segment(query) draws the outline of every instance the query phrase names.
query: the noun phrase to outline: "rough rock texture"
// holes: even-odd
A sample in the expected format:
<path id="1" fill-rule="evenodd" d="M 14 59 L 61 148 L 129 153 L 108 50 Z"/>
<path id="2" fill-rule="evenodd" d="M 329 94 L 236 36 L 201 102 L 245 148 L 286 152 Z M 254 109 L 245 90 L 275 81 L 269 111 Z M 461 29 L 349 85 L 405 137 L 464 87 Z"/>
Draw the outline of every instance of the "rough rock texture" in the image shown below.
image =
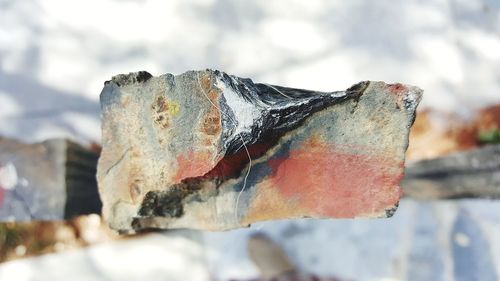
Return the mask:
<path id="1" fill-rule="evenodd" d="M 421 89 L 399 84 L 388 85 L 382 82 L 361 82 L 344 91 L 332 92 L 318 92 L 254 83 L 249 79 L 238 78 L 218 71 L 190 71 L 177 76 L 170 74 L 152 77 L 147 71 L 116 76 L 107 82 L 101 94 L 103 149 L 98 165 L 97 175 L 104 216 L 112 228 L 126 232 L 147 228 L 190 228 L 222 230 L 244 226 L 262 220 L 309 217 L 326 218 L 387 217 L 395 212 L 401 192 L 399 183 L 403 175 L 404 154 L 408 144 L 408 133 L 415 116 L 415 110 L 421 96 Z"/>
<path id="2" fill-rule="evenodd" d="M 64 139 L 55 139 L 33 144 L 26 144 L 12 139 L 0 138 L 0 221 L 54 220 L 60 220 L 82 214 L 99 213 L 102 206 L 97 193 L 95 176 L 98 154 Z"/>
<path id="3" fill-rule="evenodd" d="M 405 196 L 423 200 L 436 199 L 481 198 L 500 199 L 500 145 L 491 145 L 471 150 L 464 152 L 459 152 L 435 159 L 419 161 L 407 167 L 405 177 L 402 182 L 405 192 Z"/>

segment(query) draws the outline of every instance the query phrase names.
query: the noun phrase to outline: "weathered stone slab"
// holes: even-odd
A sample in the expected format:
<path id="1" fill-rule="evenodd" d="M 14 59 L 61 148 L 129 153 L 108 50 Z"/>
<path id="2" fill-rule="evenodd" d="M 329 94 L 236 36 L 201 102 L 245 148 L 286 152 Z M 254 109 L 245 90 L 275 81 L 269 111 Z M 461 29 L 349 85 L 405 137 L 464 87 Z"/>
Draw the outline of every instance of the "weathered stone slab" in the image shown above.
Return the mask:
<path id="1" fill-rule="evenodd" d="M 0 221 L 58 220 L 60 220 L 83 214 L 100 213 L 101 203 L 98 196 L 95 177 L 98 154 L 79 145 L 63 139 L 55 139 L 33 144 L 26 144 L 12 139 L 0 138 Z"/>
<path id="2" fill-rule="evenodd" d="M 146 228 L 190 228 L 222 230 L 244 226 L 262 220 L 309 217 L 324 218 L 389 217 L 395 211 L 401 192 L 399 183 L 403 175 L 404 154 L 408 144 L 408 133 L 415 116 L 415 110 L 421 96 L 421 89 L 399 84 L 388 85 L 382 82 L 361 82 L 345 91 L 331 92 L 318 92 L 254 83 L 249 79 L 234 77 L 218 71 L 190 71 L 177 76 L 168 74 L 153 78 L 148 72 L 119 75 L 107 82 L 101 94 L 103 150 L 99 161 L 97 175 L 104 216 L 112 228 L 123 231 L 131 231 Z"/>
<path id="3" fill-rule="evenodd" d="M 405 191 L 405 196 L 422 200 L 443 199 L 478 198 L 500 199 L 500 145 L 489 145 L 484 147 L 467 151 L 450 154 L 439 158 L 419 161 L 407 167 L 405 177 L 401 183 Z"/>

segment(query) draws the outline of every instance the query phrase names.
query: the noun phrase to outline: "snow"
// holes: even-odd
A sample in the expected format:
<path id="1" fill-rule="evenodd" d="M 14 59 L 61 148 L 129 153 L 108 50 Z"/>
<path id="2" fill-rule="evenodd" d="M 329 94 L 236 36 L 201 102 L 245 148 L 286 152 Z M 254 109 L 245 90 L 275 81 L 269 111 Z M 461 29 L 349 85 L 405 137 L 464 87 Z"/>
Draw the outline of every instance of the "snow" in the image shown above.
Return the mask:
<path id="1" fill-rule="evenodd" d="M 8 262 L 0 266 L 0 280 L 15 280 L 20 281 L 43 280 L 71 280 L 75 281 L 94 280 L 176 280 L 207 280 L 209 273 L 204 265 L 204 252 L 198 233 L 187 231 L 176 231 L 166 234 L 149 234 L 138 239 L 132 239 L 107 243 L 76 251 L 67 251 L 56 254 L 50 254 L 38 258 Z"/>
<path id="2" fill-rule="evenodd" d="M 11 162 L 7 162 L 6 164 L 2 165 L 0 163 L 0 188 L 5 188 L 3 189 L 9 190 L 13 189 L 18 183 L 18 176 L 17 171 L 15 167 Z"/>
<path id="3" fill-rule="evenodd" d="M 193 69 L 212 68 L 270 84 L 325 91 L 342 90 L 361 80 L 380 80 L 420 86 L 425 91 L 421 107 L 471 116 L 473 111 L 483 106 L 500 102 L 500 0 L 411 0 L 349 1 L 293 0 L 287 1 L 173 0 L 98 0 L 76 1 L 52 0 L 0 0 L 0 134 L 30 142 L 56 137 L 68 137 L 83 143 L 100 140 L 99 94 L 105 81 L 115 74 L 146 70 L 155 75 L 168 72 L 176 74 Z M 193 263 L 201 269 L 206 262 L 211 276 L 216 279 L 255 277 L 257 272 L 246 256 L 246 239 L 254 231 L 264 231 L 279 241 L 302 270 L 363 280 L 413 279 L 406 275 L 422 253 L 411 250 L 411 237 L 417 237 L 422 245 L 435 245 L 429 234 L 413 234 L 413 222 L 420 222 L 430 229 L 436 224 L 449 225 L 435 229 L 438 248 L 444 259 L 443 280 L 451 280 L 454 273 L 449 249 L 451 226 L 459 208 L 482 213 L 474 216 L 491 245 L 491 255 L 500 269 L 500 244 L 495 237 L 500 237 L 499 202 L 474 201 L 470 202 L 403 203 L 393 219 L 370 221 L 303 220 L 260 224 L 251 228 L 221 233 L 203 233 L 207 261 L 188 262 L 180 252 L 168 253 L 169 241 L 158 239 L 153 243 L 125 241 L 115 248 L 114 244 L 98 246 L 82 251 L 98 253 L 94 264 L 81 251 L 10 263 L 0 267 L 0 279 L 31 280 L 43 279 L 63 280 L 62 276 L 81 280 L 97 278 L 117 280 L 125 276 L 130 280 L 140 275 L 153 278 L 172 270 L 180 274 L 191 274 Z M 425 206 L 435 210 L 435 216 L 416 216 Z M 177 259 L 174 268 L 165 268 L 168 259 Z M 56 262 L 61 260 L 72 265 L 67 269 Z M 156 261 L 147 259 L 150 250 Z M 405 258 L 413 252 L 414 260 Z"/>
<path id="4" fill-rule="evenodd" d="M 70 137 L 80 141 L 98 140 L 100 133 L 98 127 L 99 112 L 98 97 L 104 81 L 116 74 L 145 70 L 157 75 L 167 72 L 179 73 L 192 69 L 213 68 L 271 84 L 328 91 L 342 90 L 361 80 L 379 80 L 417 85 L 426 91 L 421 108 L 434 108 L 467 115 L 479 107 L 500 101 L 500 35 L 500 2 L 491 0 L 359 1 L 290 1 L 286 2 L 261 0 L 254 1 L 200 0 L 191 1 L 131 0 L 95 0 L 71 2 L 60 0 L 30 0 L 24 1 L 2 0 L 1 4 L 0 31 L 0 133 L 30 141 L 56 136 Z"/>

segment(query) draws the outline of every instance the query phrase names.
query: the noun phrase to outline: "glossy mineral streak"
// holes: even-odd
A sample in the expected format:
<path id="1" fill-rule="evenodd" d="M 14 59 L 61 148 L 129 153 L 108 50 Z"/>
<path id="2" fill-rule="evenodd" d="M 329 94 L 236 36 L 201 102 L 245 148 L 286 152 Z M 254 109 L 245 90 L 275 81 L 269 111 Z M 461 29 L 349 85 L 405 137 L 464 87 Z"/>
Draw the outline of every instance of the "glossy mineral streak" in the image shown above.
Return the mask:
<path id="1" fill-rule="evenodd" d="M 231 76 L 223 72 L 215 71 L 217 79 L 216 86 L 222 90 L 223 95 L 220 108 L 226 110 L 223 114 L 222 124 L 224 132 L 222 141 L 227 148 L 226 155 L 230 155 L 242 149 L 243 141 L 246 146 L 257 143 L 266 143 L 271 146 L 285 133 L 300 126 L 304 120 L 312 114 L 334 104 L 338 104 L 347 99 L 359 97 L 367 86 L 369 82 L 361 82 L 344 91 L 322 92 L 284 87 L 267 84 L 253 83 L 252 80 Z"/>

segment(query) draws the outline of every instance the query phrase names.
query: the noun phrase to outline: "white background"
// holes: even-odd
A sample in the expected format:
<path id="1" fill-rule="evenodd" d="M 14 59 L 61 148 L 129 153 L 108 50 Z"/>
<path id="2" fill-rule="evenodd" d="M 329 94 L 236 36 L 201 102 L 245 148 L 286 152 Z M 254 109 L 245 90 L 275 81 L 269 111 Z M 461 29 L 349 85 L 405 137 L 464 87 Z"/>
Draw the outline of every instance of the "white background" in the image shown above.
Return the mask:
<path id="1" fill-rule="evenodd" d="M 169 72 L 176 74 L 193 69 L 215 68 L 259 82 L 328 91 L 345 89 L 360 80 L 379 80 L 417 85 L 425 90 L 421 107 L 457 113 L 467 118 L 479 107 L 500 102 L 500 0 L 466 0 L 292 1 L 259 1 L 201 0 L 196 1 L 88 0 L 84 1 L 28 0 L 0 0 L 0 134 L 35 142 L 51 137 L 68 137 L 83 143 L 99 140 L 99 95 L 104 81 L 116 74 L 144 70 L 156 75 Z M 453 275 L 449 251 L 453 234 L 450 226 L 459 210 L 469 210 L 485 232 L 496 265 L 500 268 L 500 242 L 492 238 L 500 236 L 499 204 L 490 202 L 420 204 L 405 200 L 394 219 L 377 221 L 305 221 L 262 224 L 251 229 L 215 234 L 202 234 L 207 270 L 212 278 L 255 277 L 257 272 L 246 256 L 246 238 L 258 228 L 279 240 L 302 270 L 364 280 L 419 279 L 408 270 L 419 267 L 409 258 L 413 237 L 420 235 L 445 258 L 441 280 L 451 280 Z M 160 279 L 163 259 L 147 259 L 149 247 L 167 247 L 153 238 L 154 242 L 144 242 L 144 250 L 132 250 L 135 266 L 119 267 L 122 272 L 144 272 L 158 262 Z M 93 270 L 94 275 L 105 276 L 121 265 L 120 256 L 112 250 L 108 258 L 99 258 L 99 272 L 84 257 L 67 266 L 88 266 L 86 270 L 79 270 L 80 277 Z M 22 267 L 28 281 L 40 279 L 38 262 Z M 41 263 L 54 281 L 59 276 L 62 280 L 72 274 L 50 275 L 51 271 L 61 266 L 61 261 Z M 434 238 L 425 239 L 426 233 L 413 232 L 420 222 L 437 231 Z M 187 281 L 193 273 L 188 263 L 177 262 L 176 270 L 183 269 Z M 4 276 L 14 278 L 19 270 L 15 267 Z M 432 209 L 432 215 L 420 216 L 421 210 Z M 138 251 L 145 257 L 137 260 Z"/>

